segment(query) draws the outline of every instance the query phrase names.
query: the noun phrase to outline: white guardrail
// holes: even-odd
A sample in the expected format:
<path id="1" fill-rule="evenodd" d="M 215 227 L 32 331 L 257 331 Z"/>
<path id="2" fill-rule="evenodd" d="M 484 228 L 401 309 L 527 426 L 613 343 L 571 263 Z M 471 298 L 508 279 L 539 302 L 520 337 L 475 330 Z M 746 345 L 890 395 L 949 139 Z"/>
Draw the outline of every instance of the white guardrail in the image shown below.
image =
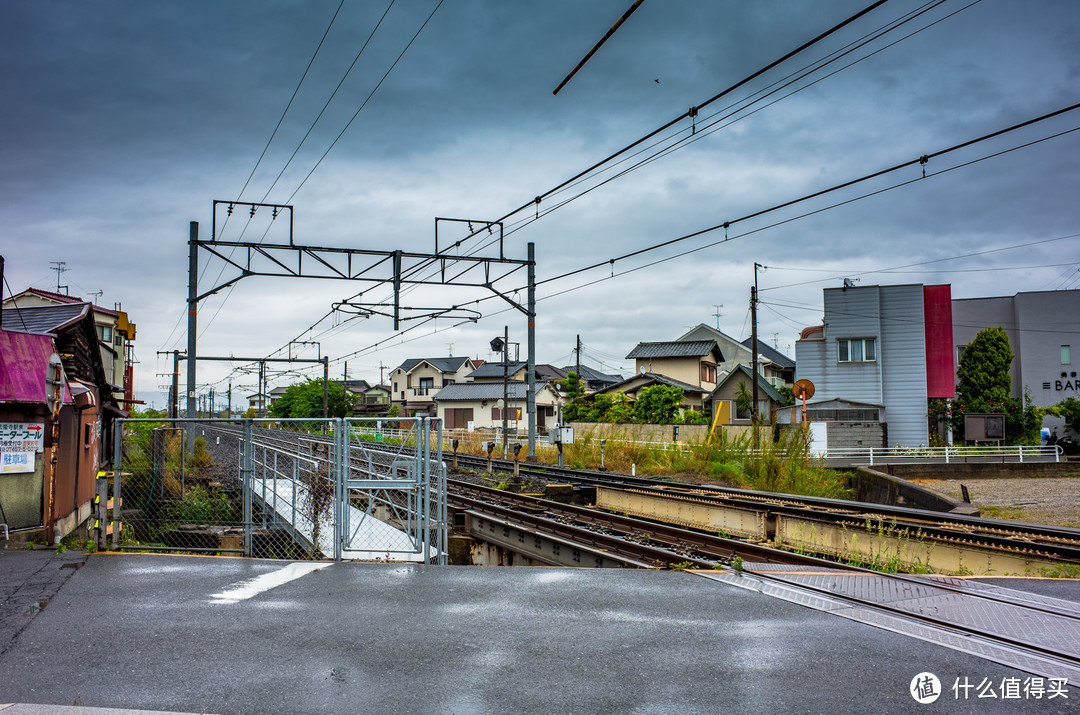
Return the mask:
<path id="1" fill-rule="evenodd" d="M 947 463 L 1001 460 L 1024 462 L 1061 462 L 1064 455 L 1060 445 L 1033 445 L 999 446 L 987 445 L 983 446 L 914 447 L 874 447 L 832 448 L 824 450 L 811 450 L 811 455 L 827 460 L 840 460 L 863 463 L 871 465 L 907 461 L 927 461 Z M 354 432 L 366 434 L 373 439 L 382 440 L 400 440 L 412 436 L 411 432 L 394 429 L 369 429 L 365 426 L 362 430 L 354 426 Z M 613 438 L 605 438 L 608 443 L 629 443 L 645 445 L 658 449 L 687 451 L 690 445 L 683 443 L 642 441 Z M 444 447 L 450 450 L 453 438 L 462 438 L 468 433 L 462 430 L 444 430 L 443 435 Z M 501 444 L 501 429 L 482 430 L 483 437 Z M 519 432 L 510 432 L 510 441 L 527 441 L 527 434 Z"/>
<path id="2" fill-rule="evenodd" d="M 944 463 L 1001 460 L 1035 461 L 1044 462 L 1049 461 L 1060 462 L 1063 455 L 1061 447 L 1057 445 L 1047 445 L 1029 446 L 1018 445 L 1014 446 L 975 446 L 871 448 L 867 447 L 847 448 L 832 448 L 814 453 L 828 460 L 844 460 L 861 461 L 871 465 L 901 461 L 932 461 Z"/>

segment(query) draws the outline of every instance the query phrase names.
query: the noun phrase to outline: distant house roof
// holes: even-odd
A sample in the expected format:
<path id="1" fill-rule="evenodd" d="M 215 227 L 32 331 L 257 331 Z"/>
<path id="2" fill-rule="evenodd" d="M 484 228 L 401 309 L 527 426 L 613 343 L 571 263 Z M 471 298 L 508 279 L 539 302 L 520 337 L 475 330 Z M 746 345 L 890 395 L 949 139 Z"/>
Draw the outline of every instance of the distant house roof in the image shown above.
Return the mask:
<path id="1" fill-rule="evenodd" d="M 269 394 L 272 396 L 279 396 L 285 394 L 289 388 L 285 386 L 279 386 L 270 390 Z"/>
<path id="2" fill-rule="evenodd" d="M 393 391 L 390 385 L 374 385 L 369 387 L 363 392 L 369 392 L 380 391 L 389 393 Z"/>
<path id="3" fill-rule="evenodd" d="M 716 387 L 711 394 L 714 395 L 719 391 L 730 381 L 734 379 L 741 379 L 752 380 L 752 372 L 749 366 L 740 363 L 733 369 L 720 379 Z M 778 391 L 767 381 L 763 377 L 759 375 L 757 381 L 759 390 L 763 391 L 772 401 L 781 404 L 785 401 Z"/>
<path id="4" fill-rule="evenodd" d="M 758 354 L 762 355 L 775 364 L 783 368 L 795 368 L 795 361 L 789 358 L 772 347 L 758 339 Z M 753 338 L 747 338 L 742 344 L 749 348 Z"/>
<path id="5" fill-rule="evenodd" d="M 11 307 L 3 309 L 2 328 L 11 331 L 42 334 L 52 334 L 85 318 L 89 313 L 92 304 L 86 302 L 21 307 L 17 308 Z"/>
<path id="6" fill-rule="evenodd" d="M 566 371 L 549 364 L 537 364 L 535 367 L 538 378 L 548 381 L 556 381 L 566 379 L 567 375 Z"/>
<path id="7" fill-rule="evenodd" d="M 599 382 L 613 384 L 622 381 L 623 377 L 619 374 L 604 374 L 585 365 L 581 365 L 580 368 L 579 378 L 589 382 Z M 575 365 L 563 367 L 562 370 L 567 373 L 578 371 L 579 367 Z"/>
<path id="8" fill-rule="evenodd" d="M 11 296 L 12 300 L 22 295 L 31 294 L 61 303 L 73 304 L 85 302 L 81 298 L 35 288 L 29 288 L 22 293 Z M 103 313 L 119 317 L 119 312 L 94 305 L 93 309 L 97 312 Z"/>
<path id="9" fill-rule="evenodd" d="M 698 340 L 690 341 L 641 342 L 627 355 L 626 359 L 675 358 L 690 357 L 699 357 L 710 354 L 714 350 L 722 357 L 719 348 L 714 340 Z"/>
<path id="10" fill-rule="evenodd" d="M 460 401 L 494 400 L 503 398 L 504 384 L 497 382 L 463 382 L 446 385 L 433 396 L 435 402 Z M 528 384 L 520 381 L 509 381 L 506 386 L 509 400 L 526 400 Z M 548 387 L 547 383 L 537 383 L 537 392 Z"/>
<path id="11" fill-rule="evenodd" d="M 411 371 L 420 364 L 425 362 L 444 373 L 453 373 L 458 371 L 469 359 L 468 357 L 440 357 L 438 358 L 415 358 L 406 360 L 397 368 L 407 373 Z"/>
<path id="12" fill-rule="evenodd" d="M 502 378 L 505 364 L 507 368 L 508 375 L 512 376 L 517 372 L 527 367 L 527 362 L 521 361 L 510 361 L 509 363 L 497 362 L 487 362 L 469 374 L 467 378 L 472 380 L 479 379 Z"/>
<path id="13" fill-rule="evenodd" d="M 624 386 L 636 381 L 641 381 L 640 384 L 634 386 L 635 391 L 654 384 L 661 384 L 682 389 L 686 392 L 700 394 L 704 394 L 708 391 L 698 386 L 683 382 L 658 373 L 645 372 L 627 379 L 598 391 L 600 393 L 616 392 L 623 391 Z"/>
<path id="14" fill-rule="evenodd" d="M 0 331 L 0 402 L 39 403 L 46 403 L 46 370 L 50 356 L 56 351 L 53 341 L 49 336 L 5 331 Z M 71 402 L 71 396 L 65 383 L 64 402 Z"/>
<path id="15" fill-rule="evenodd" d="M 344 388 L 352 392 L 364 392 L 371 388 L 371 385 L 366 380 L 360 379 L 356 379 L 352 380 L 346 380 L 342 383 Z"/>

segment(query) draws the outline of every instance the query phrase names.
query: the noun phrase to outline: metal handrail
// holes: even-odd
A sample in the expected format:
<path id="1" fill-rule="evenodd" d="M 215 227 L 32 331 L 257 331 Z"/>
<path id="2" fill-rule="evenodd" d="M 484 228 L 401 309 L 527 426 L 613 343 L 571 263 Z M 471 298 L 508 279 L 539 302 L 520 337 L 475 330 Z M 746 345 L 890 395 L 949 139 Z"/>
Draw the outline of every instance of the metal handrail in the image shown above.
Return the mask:
<path id="1" fill-rule="evenodd" d="M 1051 456 L 1054 462 L 1062 462 L 1063 450 L 1059 445 L 987 445 L 982 446 L 908 447 L 875 447 L 829 448 L 818 453 L 825 459 L 862 459 L 867 461 L 870 465 L 898 460 L 938 460 L 948 463 L 955 461 L 969 461 L 973 458 L 1002 458 L 1013 457 L 1022 463 L 1027 459 L 1039 458 L 1041 462 Z"/>

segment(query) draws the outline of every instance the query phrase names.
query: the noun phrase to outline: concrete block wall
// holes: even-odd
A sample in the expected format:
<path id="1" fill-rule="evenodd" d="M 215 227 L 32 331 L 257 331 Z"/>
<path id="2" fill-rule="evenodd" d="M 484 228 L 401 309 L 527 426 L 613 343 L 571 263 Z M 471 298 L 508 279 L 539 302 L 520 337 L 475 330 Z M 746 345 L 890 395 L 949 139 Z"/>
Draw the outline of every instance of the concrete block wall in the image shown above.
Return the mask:
<path id="1" fill-rule="evenodd" d="M 844 422 L 827 422 L 827 431 L 828 447 L 832 449 L 839 448 L 882 447 L 886 446 L 886 425 L 882 423 Z"/>

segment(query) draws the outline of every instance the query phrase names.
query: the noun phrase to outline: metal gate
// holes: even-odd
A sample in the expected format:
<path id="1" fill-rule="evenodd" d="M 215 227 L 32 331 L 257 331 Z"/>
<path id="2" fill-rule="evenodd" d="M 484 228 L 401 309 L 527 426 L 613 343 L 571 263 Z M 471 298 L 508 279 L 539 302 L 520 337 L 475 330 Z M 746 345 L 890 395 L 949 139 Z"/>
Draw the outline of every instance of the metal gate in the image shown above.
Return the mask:
<path id="1" fill-rule="evenodd" d="M 115 549 L 229 553 L 271 558 L 357 559 L 446 563 L 446 473 L 441 450 L 441 424 L 429 418 L 383 420 L 367 419 L 234 419 L 117 420 L 112 488 L 113 529 L 111 546 Z"/>

